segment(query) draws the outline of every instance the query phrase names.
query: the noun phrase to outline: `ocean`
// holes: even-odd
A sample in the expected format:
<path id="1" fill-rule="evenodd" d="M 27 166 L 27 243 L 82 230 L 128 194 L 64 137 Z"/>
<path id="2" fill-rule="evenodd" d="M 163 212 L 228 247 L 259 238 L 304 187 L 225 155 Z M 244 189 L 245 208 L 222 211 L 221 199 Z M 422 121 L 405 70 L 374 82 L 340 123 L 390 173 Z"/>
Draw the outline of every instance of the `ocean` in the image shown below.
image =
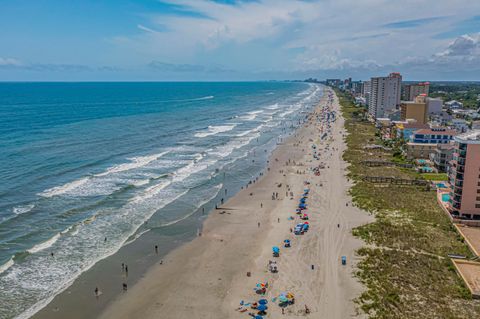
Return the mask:
<path id="1" fill-rule="evenodd" d="M 152 229 L 166 229 L 191 216 L 223 194 L 228 183 L 244 184 L 264 169 L 267 158 L 281 138 L 290 134 L 322 96 L 322 86 L 297 82 L 148 83 L 0 83 L 0 302 L 0 318 L 28 318 L 71 284 L 74 279 L 97 263 Z"/>

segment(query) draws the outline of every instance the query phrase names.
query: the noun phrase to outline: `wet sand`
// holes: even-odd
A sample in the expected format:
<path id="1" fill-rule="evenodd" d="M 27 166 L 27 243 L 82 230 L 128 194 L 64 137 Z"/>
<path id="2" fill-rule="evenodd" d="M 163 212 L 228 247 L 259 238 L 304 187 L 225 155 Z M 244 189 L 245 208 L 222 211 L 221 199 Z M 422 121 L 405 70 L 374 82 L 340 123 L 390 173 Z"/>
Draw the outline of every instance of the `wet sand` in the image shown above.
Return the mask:
<path id="1" fill-rule="evenodd" d="M 306 305 L 311 309 L 311 318 L 340 318 L 357 317 L 353 299 L 361 293 L 362 287 L 354 277 L 356 256 L 354 251 L 362 246 L 362 242 L 351 235 L 351 228 L 371 221 L 372 217 L 351 205 L 345 206 L 351 200 L 347 194 L 349 186 L 346 177 L 346 164 L 342 159 L 342 153 L 345 147 L 343 140 L 343 120 L 340 116 L 338 101 L 335 97 L 332 108 L 337 111 L 337 119 L 328 138 L 321 141 L 321 124 L 314 121 L 326 99 L 316 109 L 309 124 L 298 129 L 295 135 L 289 138 L 273 152 L 267 172 L 256 182 L 238 193 L 217 210 L 212 211 L 205 222 L 201 236 L 168 254 L 161 265 L 157 264 L 149 270 L 141 280 L 107 307 L 100 317 L 107 318 L 248 318 L 247 314 L 235 311 L 241 300 L 253 301 L 259 298 L 253 290 L 256 283 L 268 281 L 270 286 L 266 296 L 268 300 L 284 291 L 290 291 L 295 294 L 296 304 L 288 307 L 284 317 L 293 317 L 303 313 Z M 294 236 L 290 231 L 298 221 L 294 211 L 303 192 L 305 181 L 309 181 L 311 190 L 308 202 L 311 229 L 303 236 Z M 279 272 L 274 274 L 267 272 L 268 261 L 273 259 L 271 246 L 281 247 L 281 254 L 277 261 Z M 269 313 L 276 315 L 281 313 L 281 308 L 270 302 Z M 311 169 L 324 162 L 325 168 L 320 170 L 320 176 L 315 176 Z M 311 145 L 317 144 L 320 160 L 313 159 Z M 284 239 L 292 239 L 292 247 L 286 250 L 281 246 Z M 342 267 L 340 259 L 343 254 L 347 257 L 347 265 Z M 285 195 L 288 188 L 293 192 L 293 199 Z M 278 199 L 272 199 L 272 192 L 278 193 Z M 288 220 L 288 216 L 295 216 L 295 220 Z"/>

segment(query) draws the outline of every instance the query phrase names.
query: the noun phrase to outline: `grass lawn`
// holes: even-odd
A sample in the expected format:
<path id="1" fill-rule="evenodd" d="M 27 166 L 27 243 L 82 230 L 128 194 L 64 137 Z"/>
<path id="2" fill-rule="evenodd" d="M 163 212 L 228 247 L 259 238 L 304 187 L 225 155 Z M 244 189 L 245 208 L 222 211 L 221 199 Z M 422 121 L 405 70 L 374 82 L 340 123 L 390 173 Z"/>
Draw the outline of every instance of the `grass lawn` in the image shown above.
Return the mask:
<path id="1" fill-rule="evenodd" d="M 448 175 L 445 173 L 425 173 L 420 176 L 427 180 L 436 181 L 448 181 Z"/>
<path id="2" fill-rule="evenodd" d="M 468 290 L 457 275 L 447 254 L 457 254 L 472 257 L 471 253 L 448 219 L 437 204 L 434 192 L 421 187 L 393 185 L 381 186 L 362 181 L 363 176 L 381 175 L 405 178 L 417 178 L 435 174 L 419 174 L 410 169 L 395 167 L 367 167 L 361 163 L 365 160 L 379 159 L 393 161 L 392 151 L 363 149 L 366 144 L 381 143 L 375 135 L 374 125 L 361 119 L 361 109 L 354 106 L 350 99 L 339 94 L 343 114 L 346 120 L 345 126 L 349 134 L 346 139 L 348 147 L 344 154 L 344 159 L 350 163 L 348 176 L 355 181 L 350 191 L 356 205 L 376 215 L 375 222 L 354 229 L 353 234 L 365 240 L 366 246 L 357 252 L 362 258 L 358 265 L 359 269 L 356 274 L 366 289 L 357 300 L 360 309 L 367 314 L 369 318 L 480 318 L 480 301 L 472 299 Z"/>

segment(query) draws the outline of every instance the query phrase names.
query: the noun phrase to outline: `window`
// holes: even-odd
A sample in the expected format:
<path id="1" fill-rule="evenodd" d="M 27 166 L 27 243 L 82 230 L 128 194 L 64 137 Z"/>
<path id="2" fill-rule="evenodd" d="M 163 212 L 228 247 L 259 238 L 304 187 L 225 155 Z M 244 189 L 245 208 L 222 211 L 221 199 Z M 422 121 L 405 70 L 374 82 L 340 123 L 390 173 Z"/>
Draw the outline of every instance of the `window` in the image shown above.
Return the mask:
<path id="1" fill-rule="evenodd" d="M 475 207 L 476 208 L 480 208 L 480 204 L 476 204 Z"/>

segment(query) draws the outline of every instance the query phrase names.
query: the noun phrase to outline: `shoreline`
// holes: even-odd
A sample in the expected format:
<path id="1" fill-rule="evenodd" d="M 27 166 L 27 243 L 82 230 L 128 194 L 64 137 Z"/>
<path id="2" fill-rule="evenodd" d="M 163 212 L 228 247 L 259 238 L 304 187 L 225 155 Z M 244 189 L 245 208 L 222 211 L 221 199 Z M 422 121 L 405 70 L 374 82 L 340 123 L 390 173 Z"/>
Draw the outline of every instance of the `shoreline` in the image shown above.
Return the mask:
<path id="1" fill-rule="evenodd" d="M 77 278 L 64 290 L 55 296 L 28 318 L 41 319 L 45 318 L 52 319 L 63 318 L 67 315 L 71 318 L 95 317 L 122 295 L 121 281 L 127 282 L 129 288 L 133 287 L 160 261 L 164 259 L 169 255 L 195 239 L 212 212 L 208 214 L 202 212 L 202 207 L 207 211 L 214 210 L 214 202 L 220 202 L 221 197 L 231 198 L 239 192 L 243 184 L 233 180 L 229 187 L 229 196 L 222 196 L 221 191 L 208 202 L 202 205 L 188 217 L 175 224 L 172 228 L 152 229 L 125 245 L 114 254 L 101 260 L 91 267 L 88 271 L 84 272 Z M 260 155 L 261 172 L 266 173 L 268 160 L 281 144 L 277 142 L 264 161 Z M 121 263 L 126 260 L 130 260 L 129 265 L 130 271 L 128 276 L 118 270 Z M 97 282 L 101 282 L 99 298 L 95 298 L 93 291 Z M 160 242 L 159 253 L 153 253 L 153 246 Z M 288 138 L 299 128 L 297 127 L 284 138 Z M 320 101 L 326 98 L 323 96 Z M 305 113 L 310 114 L 311 110 Z"/>
<path id="2" fill-rule="evenodd" d="M 337 97 L 335 97 L 334 107 L 338 118 L 334 125 L 332 142 L 320 142 L 321 159 L 329 168 L 322 171 L 317 179 L 310 170 L 319 163 L 313 163 L 308 152 L 311 141 L 318 142 L 317 125 L 312 119 L 327 101 L 327 93 L 309 116 L 310 121 L 298 129 L 272 152 L 271 159 L 268 172 L 249 187 L 239 191 L 218 210 L 213 210 L 205 221 L 200 236 L 172 251 L 163 259 L 163 263 L 153 266 L 134 286 L 107 306 L 99 318 L 130 318 L 135 315 L 144 318 L 164 317 L 169 318 L 190 318 L 193 311 L 198 318 L 240 318 L 245 315 L 234 311 L 240 300 L 255 298 L 252 289 L 256 282 L 266 281 L 270 282 L 272 294 L 291 289 L 300 303 L 286 315 L 294 315 L 303 308 L 303 304 L 308 304 L 315 318 L 342 318 L 355 315 L 356 309 L 353 300 L 364 289 L 353 275 L 356 256 L 354 252 L 364 244 L 350 233 L 352 228 L 371 221 L 372 217 L 359 209 L 344 204 L 350 200 L 347 192 L 349 187 L 345 175 L 346 164 L 341 157 L 346 146 L 342 138 L 343 124 Z M 312 230 L 301 238 L 292 238 L 288 228 L 293 226 L 287 219 L 295 208 L 296 201 L 284 197 L 287 184 L 297 199 L 303 188 L 305 178 L 312 182 L 311 213 Z M 293 239 L 294 246 L 279 259 L 279 274 L 266 273 L 265 264 L 271 256 L 271 245 L 278 245 L 286 237 Z M 347 267 L 339 266 L 340 254 L 347 256 Z M 279 199 L 272 201 L 272 191 L 279 191 Z M 272 305 L 271 313 L 280 313 L 279 308 Z M 316 270 L 310 270 L 310 263 L 316 266 Z M 245 275 L 251 271 L 251 278 Z"/>

